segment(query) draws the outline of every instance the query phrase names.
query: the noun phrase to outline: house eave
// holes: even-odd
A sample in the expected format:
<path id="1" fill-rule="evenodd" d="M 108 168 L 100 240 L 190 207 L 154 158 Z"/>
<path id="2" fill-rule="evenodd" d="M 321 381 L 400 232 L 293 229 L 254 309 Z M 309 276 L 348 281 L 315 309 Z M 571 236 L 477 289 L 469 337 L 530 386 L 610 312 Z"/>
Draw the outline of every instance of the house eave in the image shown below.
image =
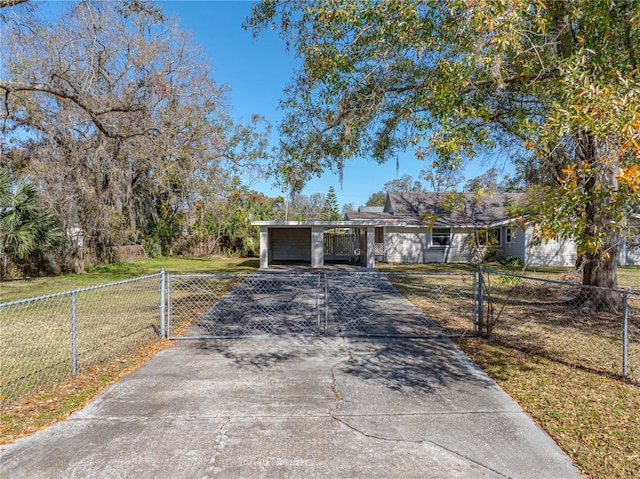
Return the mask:
<path id="1" fill-rule="evenodd" d="M 259 221 L 253 221 L 250 223 L 254 226 L 274 228 L 295 228 L 312 227 L 335 228 L 359 228 L 368 227 L 385 226 L 389 224 L 389 220 L 352 220 L 330 221 L 319 220 L 297 221 L 282 221 L 278 220 L 268 221 L 263 220 Z"/>

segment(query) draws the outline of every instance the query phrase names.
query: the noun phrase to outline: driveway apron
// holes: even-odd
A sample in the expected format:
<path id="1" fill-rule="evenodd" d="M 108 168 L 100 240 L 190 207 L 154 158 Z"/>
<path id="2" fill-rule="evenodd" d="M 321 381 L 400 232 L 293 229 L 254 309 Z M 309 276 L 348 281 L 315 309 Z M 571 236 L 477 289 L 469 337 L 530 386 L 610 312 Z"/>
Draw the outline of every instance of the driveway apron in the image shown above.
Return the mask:
<path id="1" fill-rule="evenodd" d="M 303 336 L 180 341 L 107 389 L 82 410 L 53 426 L 0 448 L 0 477 L 15 478 L 408 478 L 576 478 L 581 476 L 570 460 L 518 405 L 444 336 L 432 335 L 418 338 L 390 337 Z M 416 318 L 416 310 L 409 304 L 403 312 L 395 292 L 389 290 L 388 302 L 376 292 L 376 318 L 382 325 L 404 316 Z M 371 308 L 367 308 L 367 322 L 372 320 Z M 387 312 L 382 304 L 392 304 Z M 422 325 L 435 325 L 416 319 Z"/>

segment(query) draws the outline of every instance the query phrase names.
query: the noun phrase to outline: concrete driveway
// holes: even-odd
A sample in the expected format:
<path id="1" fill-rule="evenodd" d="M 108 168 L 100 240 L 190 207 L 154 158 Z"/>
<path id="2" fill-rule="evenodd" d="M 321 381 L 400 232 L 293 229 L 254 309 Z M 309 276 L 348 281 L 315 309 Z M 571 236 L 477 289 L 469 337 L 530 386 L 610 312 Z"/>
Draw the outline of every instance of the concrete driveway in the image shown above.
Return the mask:
<path id="1" fill-rule="evenodd" d="M 1 447 L 1 475 L 5 478 L 470 478 L 575 478 L 580 476 L 568 457 L 505 393 L 446 338 L 404 338 L 280 337 L 263 339 L 183 341 L 158 353 L 156 357 L 112 386 L 81 411 L 47 429 Z"/>

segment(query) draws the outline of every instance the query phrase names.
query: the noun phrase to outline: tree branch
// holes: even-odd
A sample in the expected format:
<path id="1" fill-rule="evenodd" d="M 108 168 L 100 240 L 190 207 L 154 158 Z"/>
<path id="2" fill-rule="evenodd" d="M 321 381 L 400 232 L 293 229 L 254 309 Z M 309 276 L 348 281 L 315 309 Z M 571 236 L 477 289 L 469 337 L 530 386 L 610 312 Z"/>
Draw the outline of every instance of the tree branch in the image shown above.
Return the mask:
<path id="1" fill-rule="evenodd" d="M 43 83 L 33 83 L 0 79 L 0 90 L 4 90 L 6 99 L 10 92 L 30 91 L 46 93 L 59 98 L 70 100 L 87 113 L 98 130 L 106 136 L 110 138 L 126 138 L 138 135 L 137 134 L 127 135 L 123 135 L 109 130 L 99 117 L 109 113 L 119 113 L 144 111 L 144 107 L 140 105 L 117 106 L 95 110 L 88 105 L 75 93 Z"/>
<path id="2" fill-rule="evenodd" d="M 0 0 L 0 8 L 11 7 L 23 3 L 25 3 L 29 0 Z"/>

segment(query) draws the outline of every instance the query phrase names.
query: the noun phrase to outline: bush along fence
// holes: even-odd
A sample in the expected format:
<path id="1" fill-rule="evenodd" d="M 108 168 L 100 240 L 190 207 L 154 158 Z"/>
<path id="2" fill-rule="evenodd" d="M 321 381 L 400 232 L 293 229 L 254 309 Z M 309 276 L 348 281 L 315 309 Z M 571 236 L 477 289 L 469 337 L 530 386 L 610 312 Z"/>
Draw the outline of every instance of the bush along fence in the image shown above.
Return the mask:
<path id="1" fill-rule="evenodd" d="M 640 380 L 640 291 L 610 290 L 481 269 L 478 273 L 364 272 L 358 273 L 334 272 L 307 274 L 260 273 L 251 275 L 213 274 L 170 275 L 165 272 L 124 281 L 0 304 L 0 399 L 24 397 L 104 363 L 133 354 L 141 347 L 164 338 L 242 337 L 280 334 L 411 337 L 484 335 L 505 346 L 588 370 Z"/>

